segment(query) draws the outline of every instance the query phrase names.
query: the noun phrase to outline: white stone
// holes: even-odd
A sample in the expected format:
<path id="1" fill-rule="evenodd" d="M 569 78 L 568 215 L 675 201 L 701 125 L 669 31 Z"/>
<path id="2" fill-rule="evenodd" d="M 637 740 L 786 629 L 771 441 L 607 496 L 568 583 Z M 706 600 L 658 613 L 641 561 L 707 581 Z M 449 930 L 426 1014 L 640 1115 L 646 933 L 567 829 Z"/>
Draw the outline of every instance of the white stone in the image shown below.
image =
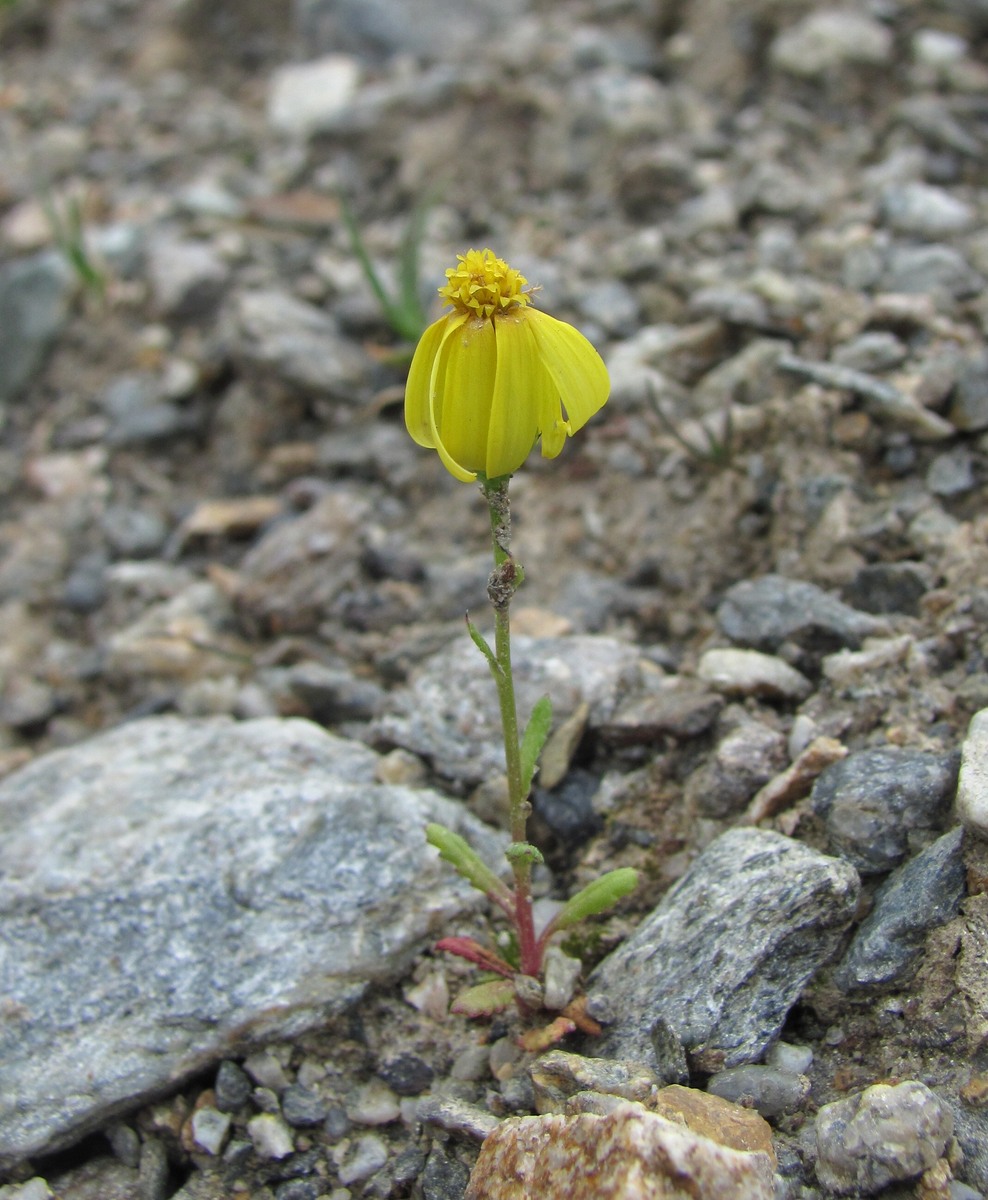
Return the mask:
<path id="1" fill-rule="evenodd" d="M 267 1113 L 263 1113 L 251 1119 L 246 1127 L 257 1155 L 263 1159 L 280 1160 L 295 1152 L 291 1132 L 286 1124 L 280 1117 Z"/>
<path id="2" fill-rule="evenodd" d="M 802 700 L 811 692 L 812 686 L 807 678 L 780 658 L 754 650 L 724 648 L 707 650 L 702 656 L 697 667 L 697 677 L 712 684 L 718 691 L 796 700 Z"/>
<path id="3" fill-rule="evenodd" d="M 343 54 L 330 54 L 307 63 L 287 65 L 276 71 L 271 80 L 268 102 L 268 118 L 271 125 L 280 132 L 296 137 L 307 137 L 325 128 L 344 110 L 354 97 L 360 80 L 360 67 L 356 59 Z"/>
<path id="4" fill-rule="evenodd" d="M 388 1146 L 381 1138 L 373 1134 L 367 1134 L 341 1147 L 343 1154 L 333 1156 L 337 1159 L 339 1179 L 346 1185 L 362 1182 L 382 1168 L 388 1160 Z"/>
<path id="5" fill-rule="evenodd" d="M 204 1106 L 193 1113 L 191 1124 L 193 1143 L 199 1148 L 214 1156 L 221 1152 L 226 1141 L 231 1122 L 230 1115 L 210 1106 Z"/>
<path id="6" fill-rule="evenodd" d="M 866 639 L 860 651 L 843 650 L 827 656 L 821 662 L 823 674 L 834 684 L 841 687 L 851 686 L 873 672 L 905 662 L 914 643 L 914 639 L 910 634 L 886 639 L 872 638 Z"/>
<path id="7" fill-rule="evenodd" d="M 962 749 L 962 757 L 956 799 L 956 811 L 961 821 L 968 827 L 980 834 L 988 836 L 988 708 L 981 710 L 972 717 Z"/>
<path id="8" fill-rule="evenodd" d="M 811 78 L 848 65 L 859 64 L 879 64 L 889 61 L 893 48 L 893 37 L 890 29 L 866 15 L 843 9 L 825 9 L 814 11 L 777 37 L 771 47 L 770 56 L 774 65 L 794 75 Z"/>
<path id="9" fill-rule="evenodd" d="M 376 1126 L 386 1124 L 399 1119 L 400 1115 L 400 1108 L 397 1096 L 386 1084 L 377 1080 L 373 1080 L 356 1090 L 351 1101 L 347 1105 L 347 1115 L 356 1124 Z"/>

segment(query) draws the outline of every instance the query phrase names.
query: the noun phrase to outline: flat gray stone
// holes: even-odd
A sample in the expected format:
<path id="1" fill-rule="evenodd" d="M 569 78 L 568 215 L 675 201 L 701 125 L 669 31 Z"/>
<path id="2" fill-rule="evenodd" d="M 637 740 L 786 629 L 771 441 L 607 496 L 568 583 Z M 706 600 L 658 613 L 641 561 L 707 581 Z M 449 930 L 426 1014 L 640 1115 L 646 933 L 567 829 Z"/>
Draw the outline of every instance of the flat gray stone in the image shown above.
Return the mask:
<path id="1" fill-rule="evenodd" d="M 442 776 L 471 786 L 506 770 L 497 695 L 487 662 L 465 634 L 430 659 L 414 678 L 410 687 L 395 694 L 391 711 L 382 715 L 371 726 L 374 737 L 380 742 L 402 747 L 430 760 Z M 536 701 L 547 692 L 553 703 L 554 727 L 558 727 L 584 701 L 590 704 L 589 728 L 605 726 L 613 717 L 622 698 L 639 685 L 638 650 L 612 638 L 589 636 L 531 638 L 520 636 L 512 639 L 512 655 L 519 724 L 523 727 Z"/>
<path id="2" fill-rule="evenodd" d="M 771 653 L 785 642 L 793 642 L 809 653 L 825 653 L 844 647 L 858 648 L 865 637 L 877 635 L 886 631 L 886 624 L 874 616 L 853 609 L 814 584 L 771 574 L 752 580 L 742 581 L 729 589 L 718 609 L 717 618 L 722 631 L 735 643 Z"/>
<path id="3" fill-rule="evenodd" d="M 779 1034 L 789 1010 L 817 968 L 834 952 L 842 932 L 854 917 L 859 889 L 858 874 L 848 865 L 771 831 L 735 828 L 713 842 L 626 943 L 602 962 L 589 979 L 590 999 L 610 1008 L 614 1018 L 594 1052 L 608 1057 L 634 1059 L 656 1068 L 652 1027 L 673 1031 L 681 1039 L 692 1068 L 709 1072 L 757 1061 Z"/>
<path id="4" fill-rule="evenodd" d="M 366 388 L 370 362 L 354 343 L 341 335 L 335 322 L 329 314 L 283 291 L 270 289 L 243 292 L 231 304 L 232 337 L 236 353 L 248 367 L 263 368 L 285 382 L 305 391 L 323 393 L 354 402 L 361 398 L 361 387 Z"/>
<path id="5" fill-rule="evenodd" d="M 271 718 L 243 722 L 162 717 L 127 724 L 80 745 L 44 756 L 2 782 L 0 804 L 0 1167 L 65 1145 L 254 1042 L 297 1035 L 357 1000 L 370 983 L 396 979 L 423 942 L 471 904 L 471 893 L 425 842 L 424 825 L 437 820 L 461 832 L 494 863 L 500 854 L 490 833 L 454 803 L 432 792 L 372 783 L 377 756 L 362 745 L 335 738 L 308 721 Z"/>

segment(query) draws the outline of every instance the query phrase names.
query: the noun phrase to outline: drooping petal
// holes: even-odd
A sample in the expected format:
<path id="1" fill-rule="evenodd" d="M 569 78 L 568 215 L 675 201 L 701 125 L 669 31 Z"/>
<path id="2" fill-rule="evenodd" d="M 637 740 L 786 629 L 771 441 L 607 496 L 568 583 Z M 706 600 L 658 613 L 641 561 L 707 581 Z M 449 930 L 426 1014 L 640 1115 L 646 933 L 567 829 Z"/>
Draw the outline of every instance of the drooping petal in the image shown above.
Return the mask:
<path id="1" fill-rule="evenodd" d="M 447 447 L 441 430 L 449 427 L 454 421 L 460 402 L 460 393 L 456 391 L 457 378 L 463 374 L 462 361 L 458 363 L 451 382 L 449 367 L 452 354 L 461 342 L 460 331 L 467 319 L 465 315 L 455 314 L 449 318 L 432 365 L 429 387 L 430 402 L 428 408 L 429 430 L 432 442 L 447 470 L 462 482 L 472 482 L 476 477 L 476 473 L 461 465 L 453 456 Z"/>
<path id="2" fill-rule="evenodd" d="M 454 471 L 444 458 L 444 464 L 459 478 L 474 478 L 477 472 L 485 470 L 487 442 L 497 363 L 494 324 L 489 320 L 464 318 L 449 337 L 444 339 L 440 354 L 443 370 L 441 393 L 437 392 L 436 413 L 440 443 L 460 472 Z"/>
<path id="3" fill-rule="evenodd" d="M 565 436 L 581 428 L 606 402 L 610 387 L 608 373 L 598 353 L 584 336 L 571 326 L 537 310 L 529 310 L 527 314 L 539 351 L 541 361 L 555 384 L 563 411 L 555 413 L 555 421 L 548 422 L 548 412 L 544 417 L 547 423 L 542 425 L 543 455 L 553 458 L 561 449 Z"/>
<path id="4" fill-rule="evenodd" d="M 552 394 L 552 382 L 540 364 L 537 346 L 526 318 L 529 310 L 519 309 L 516 315 L 500 317 L 495 323 L 497 365 L 487 442 L 485 474 L 489 480 L 513 473 L 521 466 L 531 451 L 538 435 L 540 411 Z"/>
<path id="5" fill-rule="evenodd" d="M 416 443 L 427 448 L 435 448 L 435 442 L 430 428 L 431 384 L 433 369 L 444 333 L 451 318 L 448 314 L 440 318 L 426 329 L 417 345 L 409 370 L 405 391 L 404 414 L 407 431 Z"/>

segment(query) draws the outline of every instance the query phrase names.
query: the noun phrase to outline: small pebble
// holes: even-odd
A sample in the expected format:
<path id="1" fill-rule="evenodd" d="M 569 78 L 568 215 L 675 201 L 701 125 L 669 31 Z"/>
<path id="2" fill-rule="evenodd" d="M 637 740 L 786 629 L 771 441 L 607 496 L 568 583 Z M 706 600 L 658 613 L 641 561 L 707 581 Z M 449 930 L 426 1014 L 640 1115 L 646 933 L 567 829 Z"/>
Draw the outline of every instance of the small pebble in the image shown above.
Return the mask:
<path id="1" fill-rule="evenodd" d="M 957 814 L 966 826 L 984 836 L 988 836 L 988 709 L 982 709 L 971 718 L 963 744 L 961 764 L 956 797 Z"/>
<path id="2" fill-rule="evenodd" d="M 404 1052 L 386 1059 L 378 1068 L 378 1074 L 397 1096 L 417 1096 L 429 1088 L 434 1078 L 434 1071 L 428 1063 L 416 1054 L 409 1052 Z"/>
<path id="3" fill-rule="evenodd" d="M 218 1069 L 214 1087 L 217 1107 L 223 1112 L 234 1112 L 242 1108 L 249 1100 L 252 1090 L 249 1078 L 237 1064 L 229 1060 L 224 1060 Z"/>
<path id="4" fill-rule="evenodd" d="M 220 1155 L 230 1130 L 231 1118 L 229 1114 L 209 1106 L 205 1106 L 196 1110 L 191 1117 L 192 1138 L 196 1147 L 212 1155 Z"/>
<path id="5" fill-rule="evenodd" d="M 333 1156 L 337 1163 L 338 1176 L 343 1184 L 347 1186 L 364 1181 L 383 1167 L 388 1159 L 388 1145 L 384 1140 L 372 1133 L 357 1138 L 351 1143 L 338 1147 Z"/>
<path id="6" fill-rule="evenodd" d="M 288 1086 L 289 1080 L 280 1061 L 269 1049 L 249 1056 L 243 1063 L 243 1069 L 258 1085 L 279 1093 Z"/>
<path id="7" fill-rule="evenodd" d="M 812 686 L 807 678 L 780 658 L 753 650 L 724 648 L 708 650 L 702 655 L 697 667 L 697 676 L 720 691 L 730 694 L 759 696 L 778 700 L 801 701 L 812 691 Z"/>
<path id="8" fill-rule="evenodd" d="M 791 1073 L 769 1065 L 747 1064 L 716 1073 L 709 1080 L 707 1090 L 714 1095 L 755 1109 L 766 1119 L 775 1119 L 800 1109 L 809 1096 L 810 1083 L 805 1075 Z"/>
<path id="9" fill-rule="evenodd" d="M 295 1152 L 291 1131 L 281 1118 L 272 1114 L 264 1113 L 252 1118 L 247 1124 L 247 1130 L 257 1154 L 262 1159 L 280 1160 Z"/>
<path id="10" fill-rule="evenodd" d="M 859 1093 L 823 1106 L 817 1116 L 815 1126 L 818 1156 L 817 1174 L 822 1184 L 840 1193 L 857 1192 L 867 1195 L 880 1191 L 890 1183 L 914 1179 L 934 1165 L 947 1149 L 953 1132 L 951 1112 L 924 1083 L 908 1080 L 894 1085 L 876 1084 Z"/>
<path id="11" fill-rule="evenodd" d="M 400 1108 L 397 1096 L 382 1080 L 372 1080 L 357 1089 L 347 1103 L 347 1116 L 356 1124 L 376 1126 L 387 1124 L 400 1118 Z"/>
<path id="12" fill-rule="evenodd" d="M 319 1125 L 324 1121 L 327 1113 L 327 1103 L 315 1092 L 296 1083 L 286 1088 L 281 1098 L 281 1111 L 287 1123 L 293 1127 L 304 1128 Z"/>
<path id="13" fill-rule="evenodd" d="M 804 1074 L 812 1064 L 814 1056 L 812 1048 L 805 1045 L 800 1045 L 779 1041 L 770 1048 L 765 1057 L 766 1064 L 795 1075 Z"/>

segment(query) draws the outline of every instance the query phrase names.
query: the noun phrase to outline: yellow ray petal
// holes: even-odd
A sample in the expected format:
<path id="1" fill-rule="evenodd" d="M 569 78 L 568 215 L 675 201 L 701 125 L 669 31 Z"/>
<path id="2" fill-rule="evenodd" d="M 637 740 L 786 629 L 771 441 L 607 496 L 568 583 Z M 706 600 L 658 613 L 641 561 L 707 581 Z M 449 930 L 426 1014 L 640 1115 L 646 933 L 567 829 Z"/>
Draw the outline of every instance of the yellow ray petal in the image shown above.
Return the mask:
<path id="1" fill-rule="evenodd" d="M 606 402 L 610 388 L 608 373 L 601 358 L 586 338 L 574 328 L 540 311 L 530 309 L 527 313 L 539 349 L 541 360 L 557 387 L 570 433 L 580 429 Z M 543 432 L 543 453 L 546 448 L 546 428 Z"/>
<path id="2" fill-rule="evenodd" d="M 426 329 L 417 346 L 410 365 L 405 391 L 404 412 L 406 427 L 410 435 L 417 444 L 429 448 L 435 448 L 435 443 L 430 426 L 431 384 L 433 369 L 445 331 L 452 317 L 447 314 L 440 318 Z"/>
<path id="3" fill-rule="evenodd" d="M 437 448 L 447 469 L 464 482 L 472 481 L 485 467 L 487 436 L 496 370 L 495 332 L 492 322 L 480 319 L 470 320 L 464 314 L 444 337 L 438 358 L 442 371 L 441 383 L 435 388 L 434 414 L 437 426 Z"/>
<path id="4" fill-rule="evenodd" d="M 517 316 L 503 316 L 495 324 L 497 364 L 487 441 L 485 474 L 490 479 L 510 474 L 519 468 L 531 452 L 538 435 L 539 414 L 543 406 L 554 397 L 555 390 L 539 360 L 538 349 L 525 316 L 526 310 L 519 310 Z"/>

